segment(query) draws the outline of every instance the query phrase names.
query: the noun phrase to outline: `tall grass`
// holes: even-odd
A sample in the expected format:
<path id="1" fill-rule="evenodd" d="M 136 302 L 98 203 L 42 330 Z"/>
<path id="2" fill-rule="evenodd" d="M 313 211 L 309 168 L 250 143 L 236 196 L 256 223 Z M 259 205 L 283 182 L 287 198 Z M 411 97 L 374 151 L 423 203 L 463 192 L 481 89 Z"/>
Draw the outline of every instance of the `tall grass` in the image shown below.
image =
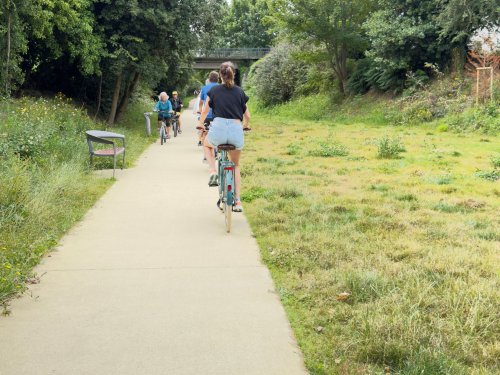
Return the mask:
<path id="1" fill-rule="evenodd" d="M 84 131 L 90 129 L 104 129 L 104 123 L 94 123 L 82 109 L 75 108 L 68 99 L 58 96 L 52 99 L 25 98 L 0 102 L 0 304 L 5 304 L 11 297 L 25 289 L 27 283 L 36 281 L 31 269 L 39 262 L 41 257 L 55 245 L 60 237 L 86 212 L 111 184 L 112 180 L 95 177 L 90 167 Z M 151 141 L 144 135 L 143 104 L 135 103 L 130 107 L 123 124 L 111 130 L 126 134 L 129 165 Z M 109 168 L 112 164 L 109 160 L 97 162 L 99 167 Z"/>

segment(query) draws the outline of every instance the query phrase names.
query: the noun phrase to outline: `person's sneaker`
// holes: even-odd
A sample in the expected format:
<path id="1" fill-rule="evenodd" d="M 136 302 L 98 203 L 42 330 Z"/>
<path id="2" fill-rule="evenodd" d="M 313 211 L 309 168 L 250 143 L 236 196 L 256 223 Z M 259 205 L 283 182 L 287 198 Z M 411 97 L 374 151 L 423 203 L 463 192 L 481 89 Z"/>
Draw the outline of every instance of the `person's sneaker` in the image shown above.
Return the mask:
<path id="1" fill-rule="evenodd" d="M 170 135 L 167 134 L 166 137 L 166 139 L 170 139 Z"/>
<path id="2" fill-rule="evenodd" d="M 178 133 L 181 134 L 182 132 L 181 128 L 180 130 L 179 128 Z"/>
<path id="3" fill-rule="evenodd" d="M 237 200 L 234 205 L 233 208 L 233 212 L 241 212 L 239 213 L 243 212 L 243 208 L 240 200 Z"/>
<path id="4" fill-rule="evenodd" d="M 202 142 L 200 140 L 198 143 L 198 146 L 202 146 Z"/>
<path id="5" fill-rule="evenodd" d="M 202 163 L 208 163 L 206 157 L 204 157 L 202 161 Z"/>
<path id="6" fill-rule="evenodd" d="M 218 175 L 214 173 L 210 175 L 209 184 L 210 187 L 213 187 L 218 186 Z"/>

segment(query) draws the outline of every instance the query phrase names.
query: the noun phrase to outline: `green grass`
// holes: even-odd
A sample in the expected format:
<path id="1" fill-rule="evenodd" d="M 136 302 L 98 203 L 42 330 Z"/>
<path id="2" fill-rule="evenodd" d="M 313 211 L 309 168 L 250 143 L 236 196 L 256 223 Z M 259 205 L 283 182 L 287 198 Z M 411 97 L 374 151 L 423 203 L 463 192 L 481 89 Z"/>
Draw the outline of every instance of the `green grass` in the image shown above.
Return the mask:
<path id="1" fill-rule="evenodd" d="M 247 146 L 242 161 L 243 184 L 242 199 L 265 263 L 269 267 L 311 374 L 497 374 L 500 370 L 500 284 L 499 280 L 500 220 L 500 185 L 492 178 L 477 175 L 477 171 L 495 171 L 499 140 L 493 135 L 487 136 L 474 133 L 461 134 L 435 131 L 435 124 L 406 127 L 385 126 L 379 108 L 370 101 L 356 101 L 344 105 L 340 113 L 315 121 L 299 119 L 293 102 L 274 110 L 261 111 L 253 107 L 252 133 L 247 136 Z M 391 159 L 379 158 L 379 141 L 384 138 L 400 141 L 406 151 Z M 349 151 L 347 156 L 338 156 L 331 152 L 338 144 Z M 286 108 L 295 108 L 288 117 Z"/>
<path id="2" fill-rule="evenodd" d="M 27 98 L 0 102 L 0 305 L 3 305 L 6 313 L 8 300 L 26 289 L 27 284 L 37 281 L 32 269 L 40 260 L 58 241 L 62 235 L 74 225 L 107 189 L 114 181 L 95 176 L 89 164 L 88 149 L 83 132 L 88 129 L 104 129 L 104 123 L 95 123 L 80 109 L 74 107 L 67 98 L 57 97 L 52 99 L 39 99 Z M 142 114 L 147 103 L 135 103 L 130 106 L 123 122 L 110 130 L 125 134 L 127 142 L 127 166 L 131 165 L 151 141 L 144 134 L 144 120 Z M 112 168 L 112 161 L 108 158 L 98 158 L 94 168 Z"/>

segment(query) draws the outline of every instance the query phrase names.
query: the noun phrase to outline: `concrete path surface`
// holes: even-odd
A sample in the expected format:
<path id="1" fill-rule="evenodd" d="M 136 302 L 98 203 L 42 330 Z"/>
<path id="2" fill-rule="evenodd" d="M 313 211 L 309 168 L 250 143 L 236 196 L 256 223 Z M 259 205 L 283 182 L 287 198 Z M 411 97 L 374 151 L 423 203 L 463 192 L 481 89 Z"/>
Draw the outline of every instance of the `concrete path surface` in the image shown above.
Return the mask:
<path id="1" fill-rule="evenodd" d="M 126 171 L 117 171 L 118 180 L 82 221 L 65 236 L 56 250 L 35 270 L 42 275 L 41 283 L 32 287 L 30 294 L 12 302 L 12 316 L 0 318 L 0 375 L 7 375 L 152 374 L 240 374 L 285 375 L 306 374 L 301 355 L 267 269 L 262 265 L 256 242 L 243 215 L 235 213 L 232 234 L 225 234 L 223 215 L 216 209 L 217 189 L 208 188 L 207 165 L 202 163 L 202 154 L 197 142 L 193 115 L 187 110 L 183 116 L 185 125 L 183 134 L 164 145 L 154 144 L 141 157 L 136 167 Z"/>

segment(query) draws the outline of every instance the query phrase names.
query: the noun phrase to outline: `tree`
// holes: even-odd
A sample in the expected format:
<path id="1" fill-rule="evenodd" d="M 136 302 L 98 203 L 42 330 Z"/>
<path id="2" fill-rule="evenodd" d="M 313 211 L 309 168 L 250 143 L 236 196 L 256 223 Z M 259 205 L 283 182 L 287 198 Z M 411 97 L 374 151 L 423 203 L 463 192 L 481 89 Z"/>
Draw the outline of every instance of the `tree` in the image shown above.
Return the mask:
<path id="1" fill-rule="evenodd" d="M 270 10 L 265 0 L 233 0 L 223 22 L 225 35 L 225 43 L 228 47 L 243 48 L 257 48 L 270 47 L 274 36 L 269 33 L 269 26 L 264 23 L 264 18 L 269 15 Z"/>
<path id="2" fill-rule="evenodd" d="M 90 74 L 95 71 L 99 58 L 101 45 L 99 39 L 93 34 L 93 17 L 90 11 L 91 0 L 53 0 L 49 1 L 39 0 L 29 1 L 3 0 L 0 4 L 0 12 L 4 27 L 0 27 L 0 35 L 2 35 L 0 50 L 3 57 L 0 61 L 3 69 L 0 77 L 7 92 L 23 83 L 27 76 L 35 72 L 44 64 L 49 64 L 65 55 L 71 60 L 75 62 L 83 73 Z"/>
<path id="3" fill-rule="evenodd" d="M 359 55 L 368 45 L 362 26 L 369 14 L 375 7 L 374 1 L 370 0 L 274 0 L 273 5 L 273 14 L 270 18 L 277 28 L 285 30 L 287 37 L 293 41 L 312 45 L 317 48 L 312 52 L 324 57 L 337 77 L 340 94 L 345 95 L 348 76 L 348 58 Z"/>
<path id="4" fill-rule="evenodd" d="M 449 59 L 449 49 L 439 42 L 439 28 L 434 19 L 440 4 L 434 0 L 424 0 L 420 1 L 408 0 L 386 0 L 383 9 L 373 13 L 364 25 L 366 32 L 370 39 L 371 46 L 365 55 L 372 60 L 372 65 L 369 70 L 371 86 L 384 90 L 395 89 L 401 91 L 408 73 L 425 69 L 426 63 L 438 63 L 440 66 Z"/>
<path id="5" fill-rule="evenodd" d="M 478 30 L 482 28 L 494 28 L 500 26 L 500 6 L 498 0 L 441 0 L 441 9 L 436 21 L 440 28 L 439 35 L 441 43 L 448 43 L 454 52 L 452 64 L 455 70 L 463 69 L 469 42 L 472 35 Z"/>
<path id="6" fill-rule="evenodd" d="M 23 82 L 24 76 L 20 66 L 22 59 L 22 54 L 26 52 L 27 48 L 27 40 L 22 22 L 19 15 L 23 8 L 23 3 L 19 4 L 12 0 L 2 0 L 0 4 L 0 18 L 1 22 L 0 27 L 0 92 L 9 97 L 12 89 L 17 87 Z"/>
<path id="7" fill-rule="evenodd" d="M 140 80 L 152 87 L 166 77 L 177 80 L 185 77 L 185 71 L 189 69 L 189 64 L 192 58 L 192 51 L 196 48 L 199 37 L 210 23 L 204 19 L 213 20 L 212 13 L 206 15 L 200 11 L 212 12 L 204 0 L 194 0 L 178 2 L 150 0 L 137 1 L 117 0 L 112 2 L 108 0 L 102 0 L 94 3 L 94 11 L 101 39 L 105 41 L 105 51 L 102 67 L 104 76 L 103 87 L 105 108 L 109 110 L 108 115 L 108 124 L 113 125 L 125 110 L 129 100 Z M 220 0 L 210 0 L 214 3 L 220 3 Z"/>

